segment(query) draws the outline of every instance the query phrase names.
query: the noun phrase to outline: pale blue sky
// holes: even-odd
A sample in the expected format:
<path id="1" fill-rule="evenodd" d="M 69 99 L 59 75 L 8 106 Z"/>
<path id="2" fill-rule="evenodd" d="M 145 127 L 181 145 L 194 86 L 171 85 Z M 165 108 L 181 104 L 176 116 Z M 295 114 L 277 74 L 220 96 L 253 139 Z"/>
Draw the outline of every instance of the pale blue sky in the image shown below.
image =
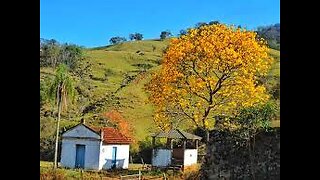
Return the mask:
<path id="1" fill-rule="evenodd" d="M 67 42 L 89 47 L 104 46 L 109 44 L 109 39 L 114 36 L 122 36 L 127 38 L 130 33 L 138 32 L 143 34 L 145 39 L 159 38 L 160 32 L 164 30 L 170 30 L 174 35 L 178 34 L 180 30 L 193 26 L 198 22 L 208 22 L 213 20 L 217 20 L 223 23 L 239 25 L 252 29 L 258 26 L 280 23 L 280 0 L 172 0 L 152 1 L 148 0 L 71 0 L 40 0 L 40 37 L 47 39 L 55 39 L 62 43 Z"/>

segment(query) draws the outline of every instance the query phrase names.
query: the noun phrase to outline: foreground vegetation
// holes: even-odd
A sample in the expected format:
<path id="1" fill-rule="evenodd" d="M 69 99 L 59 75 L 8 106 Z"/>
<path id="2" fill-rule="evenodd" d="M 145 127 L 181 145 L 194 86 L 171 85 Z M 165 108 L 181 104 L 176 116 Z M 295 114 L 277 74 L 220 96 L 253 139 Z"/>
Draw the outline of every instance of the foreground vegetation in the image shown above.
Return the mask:
<path id="1" fill-rule="evenodd" d="M 182 179 L 196 179 L 199 175 L 199 170 L 200 166 L 199 164 L 186 168 L 183 172 L 179 171 L 154 169 L 154 170 L 143 168 L 144 166 L 141 164 L 129 164 L 129 168 L 126 170 L 119 170 L 107 171 L 103 170 L 99 171 L 94 171 L 86 170 L 84 171 L 80 169 L 72 169 L 58 168 L 55 173 L 53 170 L 53 162 L 44 161 L 40 161 L 40 179 L 46 180 L 47 179 L 51 179 L 55 177 L 57 179 L 89 179 L 93 180 L 98 179 L 96 180 L 105 179 L 118 179 L 122 176 L 129 175 L 138 174 L 140 169 L 143 179 L 147 180 L 148 179 L 163 179 L 163 177 L 175 179 L 177 180 Z"/>

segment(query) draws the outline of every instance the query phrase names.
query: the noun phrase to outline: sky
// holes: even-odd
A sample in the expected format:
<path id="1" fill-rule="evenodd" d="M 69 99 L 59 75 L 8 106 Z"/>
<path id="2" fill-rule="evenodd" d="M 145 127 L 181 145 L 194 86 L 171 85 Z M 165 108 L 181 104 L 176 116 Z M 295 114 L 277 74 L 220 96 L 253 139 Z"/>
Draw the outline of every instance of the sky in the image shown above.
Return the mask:
<path id="1" fill-rule="evenodd" d="M 177 35 L 181 29 L 192 27 L 199 22 L 208 22 L 217 20 L 221 23 L 239 25 L 251 30 L 260 26 L 280 23 L 280 0 L 162 0 L 158 1 L 142 0 L 40 0 L 40 37 L 47 39 L 54 39 L 62 43 L 71 43 L 86 47 L 95 47 L 108 45 L 110 37 L 119 36 L 128 38 L 129 34 L 137 32 L 143 34 L 144 39 L 150 39 L 159 38 L 161 31 L 168 30 L 174 35 Z"/>

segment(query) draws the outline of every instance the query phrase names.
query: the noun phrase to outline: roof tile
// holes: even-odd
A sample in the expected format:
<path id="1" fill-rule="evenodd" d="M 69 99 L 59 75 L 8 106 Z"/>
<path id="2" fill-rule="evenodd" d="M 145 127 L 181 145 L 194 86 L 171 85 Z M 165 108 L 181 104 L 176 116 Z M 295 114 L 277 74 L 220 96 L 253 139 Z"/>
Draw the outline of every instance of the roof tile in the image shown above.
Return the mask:
<path id="1" fill-rule="evenodd" d="M 100 134 L 101 129 L 103 132 L 103 144 L 129 144 L 133 141 L 128 137 L 127 137 L 120 132 L 116 129 L 111 127 L 95 127 L 89 126 L 89 128 L 90 128 L 99 134 Z"/>

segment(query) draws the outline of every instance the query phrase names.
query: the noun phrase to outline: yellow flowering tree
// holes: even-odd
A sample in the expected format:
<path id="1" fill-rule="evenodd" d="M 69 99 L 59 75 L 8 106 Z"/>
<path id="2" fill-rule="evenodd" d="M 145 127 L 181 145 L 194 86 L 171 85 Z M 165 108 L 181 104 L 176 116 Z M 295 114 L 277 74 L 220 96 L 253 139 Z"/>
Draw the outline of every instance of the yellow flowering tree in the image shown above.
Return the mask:
<path id="1" fill-rule="evenodd" d="M 147 84 L 147 89 L 150 93 L 150 101 L 156 105 L 155 121 L 164 130 L 170 129 L 173 119 L 189 119 L 195 126 L 204 130 L 207 132 L 207 142 L 209 139 L 209 130 L 213 128 L 215 123 L 214 117 L 220 115 L 231 115 L 237 112 L 238 108 L 249 107 L 266 101 L 268 96 L 264 87 L 257 85 L 257 76 L 265 75 L 272 64 L 272 58 L 268 56 L 268 48 L 265 41 L 257 38 L 256 33 L 251 31 L 221 24 L 205 25 L 198 28 L 188 30 L 187 34 L 172 39 L 163 57 L 162 67 L 152 78 L 149 84 Z"/>

